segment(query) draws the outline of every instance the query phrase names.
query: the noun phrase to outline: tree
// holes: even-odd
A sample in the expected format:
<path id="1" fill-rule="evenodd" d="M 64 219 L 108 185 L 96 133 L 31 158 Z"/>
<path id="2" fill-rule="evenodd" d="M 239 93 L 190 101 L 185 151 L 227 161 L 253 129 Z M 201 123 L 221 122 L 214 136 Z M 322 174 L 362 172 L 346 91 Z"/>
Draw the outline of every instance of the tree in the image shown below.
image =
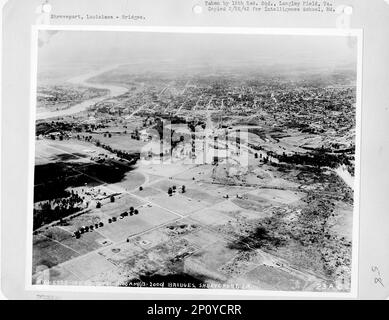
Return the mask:
<path id="1" fill-rule="evenodd" d="M 101 208 L 101 203 L 99 202 L 97 202 L 96 207 L 97 209 Z"/>
<path id="2" fill-rule="evenodd" d="M 168 190 L 168 195 L 171 196 L 172 196 L 173 192 L 172 188 L 170 186 Z"/>
<path id="3" fill-rule="evenodd" d="M 135 216 L 136 215 L 140 212 L 136 209 L 134 211 Z"/>
<path id="4" fill-rule="evenodd" d="M 141 187 L 140 185 L 139 190 L 142 191 L 143 189 L 142 185 Z"/>
<path id="5" fill-rule="evenodd" d="M 115 197 L 112 195 L 111 194 L 110 201 L 111 202 L 115 202 Z"/>
<path id="6" fill-rule="evenodd" d="M 130 209 L 130 213 L 133 213 L 134 211 L 134 207 L 131 206 Z"/>
<path id="7" fill-rule="evenodd" d="M 185 193 L 186 192 L 186 188 L 184 184 L 182 187 L 182 193 Z"/>

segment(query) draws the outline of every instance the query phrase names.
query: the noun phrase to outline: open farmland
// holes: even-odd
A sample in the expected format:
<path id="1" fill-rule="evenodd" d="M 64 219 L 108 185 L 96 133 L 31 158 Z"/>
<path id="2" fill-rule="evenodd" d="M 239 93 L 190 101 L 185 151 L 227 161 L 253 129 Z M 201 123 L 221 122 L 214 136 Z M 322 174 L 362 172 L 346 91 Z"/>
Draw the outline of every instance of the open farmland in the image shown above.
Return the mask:
<path id="1" fill-rule="evenodd" d="M 165 286 L 180 279 L 189 279 L 192 286 L 200 288 L 227 287 L 240 288 L 290 290 L 318 290 L 319 284 L 331 282 L 330 272 L 321 264 L 323 253 L 317 251 L 318 245 L 323 241 L 335 243 L 350 219 L 350 207 L 337 205 L 327 220 L 332 226 L 321 236 L 313 232 L 303 234 L 299 222 L 306 210 L 312 210 L 306 199 L 325 191 L 318 187 L 314 173 L 304 172 L 286 174 L 285 170 L 273 169 L 259 179 L 275 187 L 253 187 L 251 183 L 239 186 L 227 186 L 215 183 L 212 173 L 198 177 L 199 170 L 207 170 L 207 167 L 179 164 L 169 169 L 169 174 L 157 175 L 160 164 L 138 163 L 133 170 L 124 174 L 119 182 L 107 183 L 99 179 L 99 183 L 69 188 L 89 198 L 89 204 L 83 212 L 54 223 L 49 227 L 38 230 L 34 246 L 34 264 L 37 271 L 34 279 L 42 279 L 38 275 L 43 266 L 53 269 L 52 281 L 84 281 L 92 279 L 103 285 L 118 284 L 125 286 L 150 285 L 159 278 Z M 76 156 L 65 159 L 69 163 L 91 161 L 78 147 Z M 98 226 L 76 238 L 73 233 L 87 225 Z M 341 182 L 330 175 L 327 183 L 338 184 L 342 188 Z M 326 254 L 330 262 L 338 256 L 327 250 Z M 120 216 L 125 212 L 130 212 L 130 206 L 139 213 Z M 300 181 L 304 181 L 305 190 L 310 185 L 309 191 L 302 190 Z M 64 150 L 60 142 L 56 142 L 58 150 Z M 167 191 L 174 186 L 175 190 L 170 196 Z M 92 262 L 94 267 L 85 267 Z M 96 209 L 97 201 L 102 204 Z M 181 190 L 185 184 L 185 193 Z M 303 238 L 307 243 L 300 243 Z M 47 148 L 41 141 L 42 147 Z"/>

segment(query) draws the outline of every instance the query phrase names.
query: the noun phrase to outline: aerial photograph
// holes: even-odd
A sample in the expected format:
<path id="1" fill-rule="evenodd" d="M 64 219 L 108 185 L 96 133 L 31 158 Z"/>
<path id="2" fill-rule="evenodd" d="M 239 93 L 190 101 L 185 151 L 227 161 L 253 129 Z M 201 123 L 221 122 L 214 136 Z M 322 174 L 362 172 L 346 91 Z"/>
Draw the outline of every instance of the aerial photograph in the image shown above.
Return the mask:
<path id="1" fill-rule="evenodd" d="M 356 155 L 358 46 L 356 38 L 336 35 L 300 34 L 252 34 L 61 30 L 39 30 L 36 95 L 34 186 L 31 212 L 32 254 L 31 285 L 127 287 L 245 290 L 305 292 L 351 292 L 352 275 L 353 223 L 356 203 L 354 181 L 359 167 Z"/>

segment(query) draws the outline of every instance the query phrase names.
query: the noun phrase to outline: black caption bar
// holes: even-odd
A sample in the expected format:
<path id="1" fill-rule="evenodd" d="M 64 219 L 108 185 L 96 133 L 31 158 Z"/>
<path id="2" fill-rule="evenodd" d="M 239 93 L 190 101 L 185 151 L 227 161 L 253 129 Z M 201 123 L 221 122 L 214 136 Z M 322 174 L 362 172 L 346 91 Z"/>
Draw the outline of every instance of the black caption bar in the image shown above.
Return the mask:
<path id="1" fill-rule="evenodd" d="M 150 301 L 115 301 L 111 300 L 105 301 L 98 300 L 92 301 L 79 300 L 75 301 L 55 300 L 30 300 L 21 302 L 26 306 L 17 306 L 21 301 L 0 301 L 0 306 L 3 312 L 5 307 L 10 309 L 14 319 L 19 313 L 25 315 L 26 310 L 53 318 L 59 315 L 65 314 L 77 319 L 119 319 L 123 320 L 186 319 L 272 319 L 316 319 L 319 314 L 327 318 L 336 313 L 337 318 L 350 317 L 351 310 L 355 311 L 359 308 L 369 312 L 369 319 L 381 313 L 380 307 L 384 306 L 387 311 L 387 301 L 366 301 L 331 301 L 327 300 L 323 301 L 315 300 L 306 301 L 302 300 L 260 300 L 239 300 L 235 301 L 229 300 L 192 300 L 178 301 L 172 300 Z M 108 299 L 110 294 L 106 294 Z"/>

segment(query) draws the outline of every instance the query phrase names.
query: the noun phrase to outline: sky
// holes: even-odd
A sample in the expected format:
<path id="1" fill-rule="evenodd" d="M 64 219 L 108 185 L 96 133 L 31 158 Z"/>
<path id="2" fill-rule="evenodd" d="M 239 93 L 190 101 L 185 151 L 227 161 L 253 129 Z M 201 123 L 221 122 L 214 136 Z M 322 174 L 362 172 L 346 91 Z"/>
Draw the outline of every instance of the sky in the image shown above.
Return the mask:
<path id="1" fill-rule="evenodd" d="M 130 63 L 146 63 L 151 60 L 156 61 L 170 61 L 189 64 L 196 63 L 227 65 L 233 62 L 248 63 L 255 65 L 282 65 L 328 67 L 332 67 L 355 64 L 357 53 L 356 44 L 346 37 L 338 36 L 296 35 L 253 35 L 197 34 L 148 33 L 101 31 L 40 31 L 40 44 L 38 54 L 39 66 L 49 65 L 53 66 L 67 64 L 88 64 L 99 63 L 103 64 Z"/>

